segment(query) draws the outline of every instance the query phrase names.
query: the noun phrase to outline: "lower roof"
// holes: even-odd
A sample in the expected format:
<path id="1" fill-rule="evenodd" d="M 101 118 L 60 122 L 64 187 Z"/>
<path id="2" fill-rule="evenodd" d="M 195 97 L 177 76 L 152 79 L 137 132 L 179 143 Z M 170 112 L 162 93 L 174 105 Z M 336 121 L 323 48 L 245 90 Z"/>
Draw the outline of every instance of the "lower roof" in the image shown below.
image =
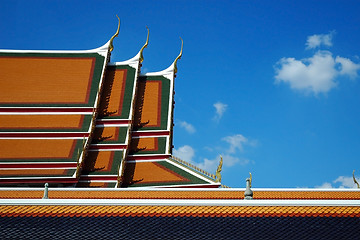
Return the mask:
<path id="1" fill-rule="evenodd" d="M 49 188 L 48 195 L 50 199 L 149 199 L 181 199 L 185 200 L 192 199 L 227 200 L 236 200 L 243 199 L 245 189 L 241 188 L 218 188 L 214 189 L 208 188 L 157 188 L 100 188 Z M 262 200 L 360 200 L 360 189 L 354 189 L 274 189 L 252 188 L 254 199 Z M 41 199 L 44 193 L 44 189 L 40 188 L 0 188 L 0 199 Z"/>
<path id="2" fill-rule="evenodd" d="M 41 199 L 44 194 L 43 189 L 27 188 L 0 188 L 0 238 L 71 239 L 77 237 L 95 239 L 203 239 L 356 239 L 360 232 L 360 190 L 356 189 L 253 189 L 255 200 L 243 200 L 244 189 L 154 189 L 149 188 L 135 189 L 119 189 L 49 188 L 48 195 L 49 199 Z M 271 198 L 288 195 L 289 199 L 271 199 Z"/>

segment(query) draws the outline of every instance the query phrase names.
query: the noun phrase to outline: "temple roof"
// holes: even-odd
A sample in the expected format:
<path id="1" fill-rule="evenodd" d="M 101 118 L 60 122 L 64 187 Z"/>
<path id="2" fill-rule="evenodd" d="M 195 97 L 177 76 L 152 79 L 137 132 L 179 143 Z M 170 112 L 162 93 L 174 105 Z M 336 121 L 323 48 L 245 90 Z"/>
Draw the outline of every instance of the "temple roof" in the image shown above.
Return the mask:
<path id="1" fill-rule="evenodd" d="M 0 184 L 7 187 L 0 188 L 0 238 L 33 238 L 72 239 L 76 236 L 84 238 L 157 239 L 208 239 L 212 238 L 229 239 L 239 238 L 270 239 L 317 239 L 321 238 L 352 239 L 360 234 L 360 189 L 269 189 L 251 188 L 251 178 L 247 180 L 247 188 L 220 188 L 222 159 L 219 165 L 216 176 L 172 155 L 174 96 L 174 83 L 177 70 L 176 62 L 182 57 L 182 51 L 168 68 L 159 72 L 141 74 L 144 48 L 148 46 L 149 30 L 146 42 L 136 56 L 124 62 L 109 63 L 110 53 L 113 49 L 112 41 L 119 33 L 119 26 L 117 32 L 106 45 L 97 49 L 85 51 L 36 51 L 0 50 L 0 175 Z M 45 182 L 45 189 L 23 186 L 43 186 Z M 245 195 L 251 200 L 244 200 Z"/>
<path id="2" fill-rule="evenodd" d="M 0 117 L 1 121 L 0 130 L 0 184 L 41 183 L 45 182 L 66 184 L 76 182 L 78 164 L 82 163 L 94 123 L 96 109 L 103 81 L 103 77 L 108 58 L 108 43 L 98 49 L 82 51 L 66 51 L 0 50 L 0 67 L 1 71 L 0 82 Z"/>

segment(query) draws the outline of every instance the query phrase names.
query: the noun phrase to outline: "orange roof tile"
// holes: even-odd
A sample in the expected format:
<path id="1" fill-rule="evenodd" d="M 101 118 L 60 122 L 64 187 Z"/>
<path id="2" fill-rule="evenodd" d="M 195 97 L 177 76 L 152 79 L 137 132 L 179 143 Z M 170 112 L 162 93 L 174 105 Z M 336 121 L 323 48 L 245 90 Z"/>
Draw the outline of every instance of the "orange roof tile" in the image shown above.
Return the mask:
<path id="1" fill-rule="evenodd" d="M 360 208 L 356 206 L 348 206 L 344 207 L 336 206 L 254 206 L 168 206 L 99 206 L 70 206 L 50 205 L 30 206 L 26 205 L 20 206 L 5 205 L 0 207 L 0 216 L 20 216 L 18 217 L 29 216 L 35 217 L 42 216 L 53 216 L 62 217 L 77 216 L 85 217 L 97 215 L 120 217 L 125 216 L 150 216 L 173 217 L 183 215 L 197 217 L 292 217 L 296 216 L 301 217 L 360 217 Z"/>
<path id="2" fill-rule="evenodd" d="M 163 190 L 159 189 L 155 190 L 124 190 L 108 189 L 104 190 L 84 189 L 75 189 L 69 190 L 50 188 L 49 191 L 49 198 L 60 199 L 229 199 L 244 199 L 244 191 L 240 190 L 188 190 L 184 189 L 180 190 Z M 322 190 L 316 191 L 257 191 L 254 189 L 254 199 L 307 199 L 338 200 L 360 200 L 360 191 L 326 191 Z M 41 198 L 43 194 L 43 190 L 38 190 L 4 189 L 0 189 L 0 199 L 8 199 L 12 198 L 16 199 L 21 198 Z"/>

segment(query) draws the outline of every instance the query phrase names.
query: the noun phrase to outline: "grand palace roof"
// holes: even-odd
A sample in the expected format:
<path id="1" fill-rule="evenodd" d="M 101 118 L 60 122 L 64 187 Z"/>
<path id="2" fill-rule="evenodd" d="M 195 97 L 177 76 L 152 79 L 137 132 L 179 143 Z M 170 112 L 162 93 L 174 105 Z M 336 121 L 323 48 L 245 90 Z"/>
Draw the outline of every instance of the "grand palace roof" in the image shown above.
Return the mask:
<path id="1" fill-rule="evenodd" d="M 0 235 L 1 239 L 33 238 L 72 239 L 76 237 L 95 239 L 113 238 L 122 239 L 296 239 L 357 239 L 360 234 L 360 189 L 304 189 L 300 188 L 284 189 L 264 189 L 251 187 L 251 178 L 247 180 L 246 188 L 231 188 L 221 185 L 221 160 L 216 174 L 209 173 L 172 155 L 174 100 L 174 83 L 177 71 L 177 61 L 182 57 L 183 45 L 178 55 L 168 68 L 158 72 L 142 73 L 143 52 L 149 43 L 149 29 L 145 43 L 132 59 L 121 62 L 110 62 L 113 49 L 113 39 L 119 34 L 120 20 L 118 30 L 106 44 L 93 50 L 69 51 L 0 50 Z"/>

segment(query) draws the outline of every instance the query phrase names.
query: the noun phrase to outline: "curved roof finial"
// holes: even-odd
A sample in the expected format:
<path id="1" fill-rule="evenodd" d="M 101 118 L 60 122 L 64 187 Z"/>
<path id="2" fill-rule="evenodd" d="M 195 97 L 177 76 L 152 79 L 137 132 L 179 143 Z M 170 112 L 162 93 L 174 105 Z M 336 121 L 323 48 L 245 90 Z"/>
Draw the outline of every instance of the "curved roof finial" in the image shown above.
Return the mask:
<path id="1" fill-rule="evenodd" d="M 251 172 L 249 172 L 250 178 L 249 177 L 250 181 L 249 184 L 251 189 L 252 185 L 252 176 Z"/>
<path id="2" fill-rule="evenodd" d="M 177 73 L 177 60 L 178 60 L 182 57 L 183 47 L 183 41 L 181 37 L 180 38 L 182 42 L 181 49 L 181 50 L 177 58 L 175 59 L 174 64 L 174 72 Z"/>
<path id="3" fill-rule="evenodd" d="M 148 46 L 149 36 L 149 29 L 146 25 L 146 27 L 148 31 L 146 43 L 144 44 L 140 51 L 140 56 L 139 60 L 140 58 L 140 63 L 142 63 L 144 59 L 143 56 L 143 50 Z"/>
<path id="4" fill-rule="evenodd" d="M 356 179 L 354 174 L 355 172 L 355 170 L 353 170 L 353 180 L 354 182 L 357 186 L 357 188 L 360 188 L 360 186 Z"/>
<path id="5" fill-rule="evenodd" d="M 217 169 L 215 174 L 216 178 L 215 181 L 217 182 L 221 182 L 222 177 L 221 174 L 223 162 L 223 158 L 220 154 L 220 161 Z"/>
<path id="6" fill-rule="evenodd" d="M 114 38 L 118 36 L 120 27 L 120 17 L 119 19 L 118 15 L 115 16 L 118 18 L 118 26 L 117 31 L 111 38 L 109 42 L 109 51 L 112 52 L 114 48 L 113 46 L 113 42 Z"/>

